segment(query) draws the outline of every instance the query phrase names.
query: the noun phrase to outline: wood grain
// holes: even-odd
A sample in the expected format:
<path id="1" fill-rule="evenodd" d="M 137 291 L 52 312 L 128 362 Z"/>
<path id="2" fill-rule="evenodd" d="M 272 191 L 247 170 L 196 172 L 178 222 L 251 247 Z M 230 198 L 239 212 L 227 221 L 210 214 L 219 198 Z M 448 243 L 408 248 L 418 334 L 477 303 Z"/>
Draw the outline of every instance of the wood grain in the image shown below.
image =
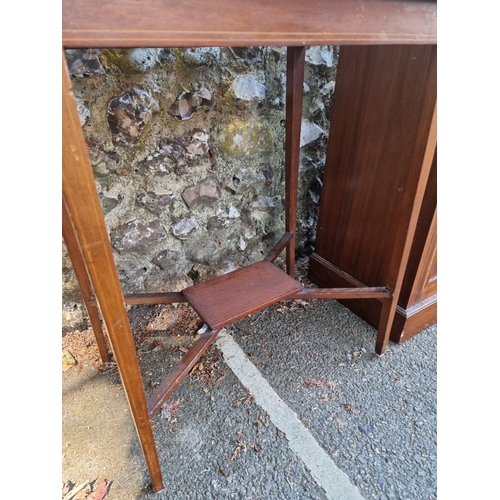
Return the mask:
<path id="1" fill-rule="evenodd" d="M 435 150 L 435 134 L 431 130 L 434 117 L 436 98 L 436 46 L 398 46 L 341 47 L 331 120 L 330 135 L 326 159 L 315 253 L 347 274 L 368 286 L 388 286 L 397 302 L 405 271 Z M 387 298 L 379 323 L 379 351 L 384 349 L 397 303 Z M 340 286 L 326 281 L 321 268 L 317 268 L 315 259 L 311 259 L 309 278 L 320 286 Z"/>
<path id="2" fill-rule="evenodd" d="M 62 159 L 63 166 L 62 171 L 63 201 L 78 239 L 78 243 L 108 332 L 110 342 L 128 401 L 155 492 L 164 489 L 160 466 L 150 420 L 133 338 L 109 239 L 80 121 L 63 52 L 62 57 L 63 72 L 62 99 L 63 122 Z"/>
<path id="3" fill-rule="evenodd" d="M 287 74 L 286 97 L 286 129 L 285 152 L 285 230 L 293 235 L 287 247 L 286 254 L 286 266 L 288 274 L 293 278 L 295 274 L 295 252 L 298 185 L 298 178 L 300 155 L 300 145 L 302 114 L 303 92 L 305 61 L 305 47 L 287 47 Z"/>
<path id="4" fill-rule="evenodd" d="M 311 0 L 305 2 L 301 0 L 214 0 L 210 2 L 197 0 L 62 0 L 63 46 L 67 48 L 102 47 L 179 47 L 202 46 L 265 46 L 280 45 L 297 46 L 354 44 L 435 44 L 437 40 L 437 15 L 436 2 L 431 0 L 340 0 L 333 1 Z"/>
<path id="5" fill-rule="evenodd" d="M 390 273 L 392 254 L 398 263 L 402 254 L 406 230 L 401 228 L 408 224 L 426 147 L 427 137 L 436 99 L 436 47 L 402 46 L 382 47 L 341 47 L 332 112 L 329 140 L 324 174 L 315 252 L 347 273 L 369 286 L 387 285 Z"/>
<path id="6" fill-rule="evenodd" d="M 148 399 L 148 408 L 151 418 L 159 411 L 165 402 L 179 385 L 208 347 L 213 343 L 219 331 L 207 330 L 198 338 L 194 344 L 167 376 L 152 393 Z"/>
<path id="7" fill-rule="evenodd" d="M 79 287 L 86 308 L 102 361 L 109 362 L 109 355 L 102 328 L 101 321 L 98 310 L 97 303 L 93 297 L 94 294 L 90 280 L 88 276 L 83 257 L 81 253 L 76 234 L 75 233 L 64 202 L 62 205 L 62 233 Z"/>
<path id="8" fill-rule="evenodd" d="M 390 339 L 397 343 L 403 342 L 422 331 L 423 329 L 436 323 L 437 303 L 437 296 L 435 295 L 406 309 L 398 305 L 396 310 L 390 335 Z M 337 300 L 374 327 L 378 328 L 381 314 L 382 304 L 382 300 L 378 299 L 373 299 L 365 297 L 361 300 L 354 299 L 344 300 L 341 296 Z M 347 278 L 346 274 L 338 271 L 334 266 L 329 265 L 325 265 L 325 260 L 313 254 L 310 261 L 314 263 L 315 277 L 314 282 L 326 284 L 337 287 L 348 287 L 353 286 L 351 280 Z"/>
<path id="9" fill-rule="evenodd" d="M 180 292 L 159 292 L 157 293 L 147 293 L 129 294 L 125 294 L 124 297 L 125 303 L 129 305 L 150 304 L 173 304 L 177 303 L 188 302 L 184 295 Z"/>
<path id="10" fill-rule="evenodd" d="M 294 238 L 294 233 L 288 232 L 283 235 L 283 236 L 278 242 L 271 250 L 265 258 L 264 260 L 268 262 L 274 262 L 281 253 L 285 247 L 287 247 Z"/>
<path id="11" fill-rule="evenodd" d="M 228 324 L 277 302 L 286 299 L 302 289 L 303 285 L 292 278 L 269 262 L 261 261 L 233 272 L 217 277 L 187 288 L 182 291 L 191 305 L 209 327 L 213 330 L 217 330 Z"/>
<path id="12" fill-rule="evenodd" d="M 350 288 L 310 288 L 301 290 L 291 297 L 293 299 L 309 300 L 314 299 L 359 299 L 382 298 L 389 297 L 390 293 L 385 287 L 363 287 L 357 288 L 354 287 Z"/>

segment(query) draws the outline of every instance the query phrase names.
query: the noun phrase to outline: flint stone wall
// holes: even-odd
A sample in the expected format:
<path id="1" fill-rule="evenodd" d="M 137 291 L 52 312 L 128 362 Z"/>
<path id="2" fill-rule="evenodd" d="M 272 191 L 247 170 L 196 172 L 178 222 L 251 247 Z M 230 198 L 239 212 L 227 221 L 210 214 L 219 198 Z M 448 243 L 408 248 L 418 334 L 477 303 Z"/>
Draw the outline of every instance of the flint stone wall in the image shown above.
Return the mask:
<path id="1" fill-rule="evenodd" d="M 262 259 L 284 233 L 284 172 L 286 47 L 248 48 L 137 49 L 127 50 L 67 50 L 66 54 L 78 109 L 122 286 L 125 293 L 175 291 L 210 277 L 226 273 Z M 308 255 L 314 246 L 322 177 L 338 54 L 337 47 L 310 47 L 306 52 L 298 209 L 297 254 Z M 89 323 L 67 252 L 63 241 L 63 330 L 89 327 Z"/>

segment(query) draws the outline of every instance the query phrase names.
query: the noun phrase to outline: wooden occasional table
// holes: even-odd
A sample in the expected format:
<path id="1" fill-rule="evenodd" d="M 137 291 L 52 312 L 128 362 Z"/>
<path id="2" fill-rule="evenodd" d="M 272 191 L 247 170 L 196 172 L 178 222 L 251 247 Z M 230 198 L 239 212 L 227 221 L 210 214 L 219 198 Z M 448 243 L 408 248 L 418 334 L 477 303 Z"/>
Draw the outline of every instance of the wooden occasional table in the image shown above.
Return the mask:
<path id="1" fill-rule="evenodd" d="M 163 479 L 151 424 L 153 417 L 226 324 L 285 298 L 358 300 L 377 299 L 380 304 L 376 352 L 382 355 L 388 343 L 436 149 L 436 2 L 413 0 L 338 0 L 334 2 L 290 0 L 213 0 L 208 10 L 204 0 L 179 1 L 167 0 L 63 0 L 62 48 L 109 48 L 223 46 L 287 46 L 286 137 L 285 157 L 286 171 L 286 233 L 263 261 L 178 292 L 126 295 L 122 292 L 63 53 L 63 234 L 103 360 L 109 359 L 99 319 L 100 312 L 119 371 L 155 491 L 163 490 Z M 319 262 L 332 275 L 343 278 L 341 286 L 306 290 L 294 277 L 296 214 L 305 47 L 317 45 L 341 45 L 324 181 L 332 177 L 332 190 L 324 190 L 320 211 L 317 252 L 311 261 L 310 276 Z M 161 384 L 146 398 L 125 304 L 168 303 L 189 302 L 209 327 Z M 395 216 L 380 217 L 379 233 L 368 223 L 361 228 L 357 223 L 374 211 L 380 216 L 384 208 L 379 197 L 367 198 L 366 188 L 379 182 L 395 185 L 398 192 L 385 200 Z M 369 269 L 380 259 L 384 262 L 370 287 L 342 268 L 346 245 L 352 260 Z M 370 253 L 370 240 L 380 234 L 387 235 L 389 245 Z M 271 263 L 286 249 L 287 274 Z M 224 301 L 213 301 L 213 289 Z M 191 12 L 204 12 L 204 16 L 193 16 Z"/>

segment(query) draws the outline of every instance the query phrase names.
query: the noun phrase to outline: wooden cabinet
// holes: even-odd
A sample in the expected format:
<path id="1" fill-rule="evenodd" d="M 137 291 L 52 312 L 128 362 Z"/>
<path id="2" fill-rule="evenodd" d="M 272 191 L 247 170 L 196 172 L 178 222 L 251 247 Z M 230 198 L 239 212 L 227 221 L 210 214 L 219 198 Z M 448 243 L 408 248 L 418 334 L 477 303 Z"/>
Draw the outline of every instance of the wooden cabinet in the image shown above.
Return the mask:
<path id="1" fill-rule="evenodd" d="M 310 259 L 309 278 L 320 287 L 358 286 L 362 283 L 368 286 L 384 284 L 393 290 L 390 276 L 403 251 L 405 235 L 417 191 L 418 177 L 426 146 L 425 135 L 429 129 L 436 98 L 436 46 L 372 46 L 368 47 L 341 47 L 337 81 L 332 112 L 329 145 L 325 169 L 315 252 Z M 436 321 L 437 297 L 437 269 L 436 226 L 437 186 L 436 180 L 437 155 L 436 150 L 423 198 L 408 261 L 398 272 L 404 274 L 390 339 L 401 343 Z M 380 299 L 340 300 L 343 304 L 377 328 L 383 303 Z"/>
<path id="2" fill-rule="evenodd" d="M 63 49 L 89 48 L 287 46 L 286 145 L 285 149 L 286 233 L 265 259 L 271 263 L 286 246 L 288 274 L 294 275 L 295 218 L 305 47 L 316 45 L 341 45 L 315 251 L 311 258 L 309 277 L 323 289 L 292 288 L 282 275 L 272 297 L 255 292 L 254 275 L 259 272 L 267 280 L 275 280 L 266 264 L 238 271 L 224 280 L 223 298 L 231 295 L 228 279 L 235 279 L 238 285 L 252 288 L 252 299 L 243 310 L 219 311 L 209 318 L 215 330 L 207 329 L 147 399 L 125 304 L 188 302 L 205 317 L 206 289 L 189 290 L 127 297 L 121 287 L 66 64 L 63 56 L 62 105 L 63 116 L 62 171 L 64 230 L 73 263 L 77 263 L 82 291 L 88 308 L 99 308 L 119 371 L 155 492 L 164 486 L 151 420 L 217 335 L 219 326 L 282 297 L 341 299 L 379 323 L 375 351 L 383 354 L 394 321 L 397 303 L 412 319 L 432 313 L 431 301 L 436 288 L 435 225 L 435 189 L 429 179 L 436 142 L 436 2 L 366 0 L 242 2 L 215 0 L 207 10 L 207 1 L 150 0 L 146 2 L 86 0 L 63 0 Z M 220 287 L 220 279 L 210 284 Z"/>

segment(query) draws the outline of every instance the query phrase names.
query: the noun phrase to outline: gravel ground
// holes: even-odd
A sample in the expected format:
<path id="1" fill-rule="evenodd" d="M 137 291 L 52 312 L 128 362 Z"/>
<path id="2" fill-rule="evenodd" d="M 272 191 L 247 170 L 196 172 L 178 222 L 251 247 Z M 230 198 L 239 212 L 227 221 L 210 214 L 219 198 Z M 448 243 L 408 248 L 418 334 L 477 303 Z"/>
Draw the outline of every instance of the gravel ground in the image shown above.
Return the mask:
<path id="1" fill-rule="evenodd" d="M 395 499 L 428 500 L 436 498 L 436 327 L 429 328 L 404 344 L 391 344 L 383 357 L 374 354 L 376 331 L 336 301 L 314 301 L 306 303 L 288 301 L 239 321 L 227 329 L 277 393 L 298 416 L 340 470 L 346 473 L 365 499 Z M 106 372 L 82 361 L 63 373 L 63 481 L 82 482 L 90 479 L 105 478 L 112 483 L 106 499 L 316 499 L 325 500 L 329 497 L 316 482 L 300 458 L 290 449 L 286 436 L 273 423 L 227 366 L 219 349 L 214 344 L 153 421 L 155 435 L 166 488 L 156 495 L 150 489 L 148 475 L 116 369 L 111 366 Z M 185 315 L 185 309 L 166 306 L 141 306 L 131 309 L 131 323 L 138 335 L 139 358 L 147 393 L 159 382 L 191 343 L 199 323 Z"/>
<path id="2" fill-rule="evenodd" d="M 259 321 L 253 324 L 251 319 L 241 320 L 232 330 L 234 337 L 245 351 L 253 354 L 253 361 L 276 391 L 297 414 L 341 469 L 346 472 L 365 498 L 376 500 L 390 499 L 427 500 L 436 498 L 436 377 L 436 325 L 429 328 L 404 344 L 398 345 L 392 343 L 381 358 L 374 353 L 376 331 L 336 301 L 318 302 L 305 305 L 306 310 L 299 314 L 279 313 L 279 306 L 265 312 Z"/>

